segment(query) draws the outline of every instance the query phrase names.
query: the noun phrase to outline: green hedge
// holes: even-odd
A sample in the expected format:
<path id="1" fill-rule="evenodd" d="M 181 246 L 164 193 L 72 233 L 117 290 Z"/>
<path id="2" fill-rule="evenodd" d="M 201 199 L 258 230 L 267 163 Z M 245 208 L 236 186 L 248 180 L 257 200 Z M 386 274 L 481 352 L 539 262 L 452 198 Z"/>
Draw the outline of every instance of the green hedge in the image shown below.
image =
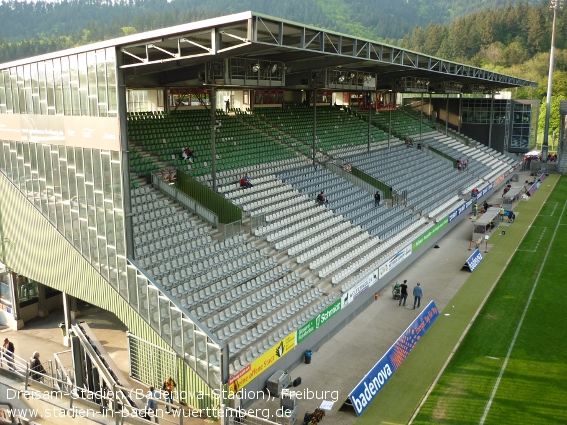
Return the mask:
<path id="1" fill-rule="evenodd" d="M 176 185 L 178 189 L 198 202 L 205 207 L 216 213 L 219 219 L 219 223 L 228 224 L 242 219 L 242 210 L 221 196 L 191 177 L 180 169 L 178 172 L 178 179 Z"/>
<path id="2" fill-rule="evenodd" d="M 355 167 L 351 167 L 352 174 L 360 179 L 382 191 L 384 199 L 392 199 L 392 188 L 384 183 L 379 181 L 360 170 Z"/>

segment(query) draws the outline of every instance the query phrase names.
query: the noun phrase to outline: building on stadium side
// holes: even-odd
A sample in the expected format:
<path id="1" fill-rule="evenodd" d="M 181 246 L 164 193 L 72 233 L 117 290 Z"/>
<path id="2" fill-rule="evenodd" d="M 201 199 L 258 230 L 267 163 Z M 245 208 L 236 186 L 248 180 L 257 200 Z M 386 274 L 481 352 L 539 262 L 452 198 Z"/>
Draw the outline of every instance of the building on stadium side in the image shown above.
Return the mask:
<path id="1" fill-rule="evenodd" d="M 302 360 L 304 350 L 316 348 L 346 324 L 348 316 L 361 311 L 388 282 L 390 270 L 406 267 L 462 219 L 472 187 L 488 192 L 501 185 L 519 163 L 510 152 L 526 152 L 536 124 L 537 105 L 494 98 L 501 90 L 535 83 L 379 43 L 250 12 L 246 12 L 125 37 L 0 65 L 0 229 L 2 241 L 2 322 L 16 328 L 62 304 L 72 311 L 78 299 L 114 313 L 127 326 L 132 378 L 152 385 L 173 374 L 187 404 L 202 409 L 219 406 L 221 390 L 261 389 L 275 369 L 289 369 Z M 330 204 L 317 206 L 314 198 L 324 188 Z M 248 172 L 254 187 L 241 190 L 239 180 Z M 466 171 L 456 170 L 459 157 L 471 160 Z M 463 134 L 466 126 L 474 129 L 475 141 Z M 378 190 L 383 198 L 376 208 L 372 196 Z M 194 152 L 190 159 L 181 153 L 188 147 Z M 405 169 L 409 157 L 416 170 Z"/>

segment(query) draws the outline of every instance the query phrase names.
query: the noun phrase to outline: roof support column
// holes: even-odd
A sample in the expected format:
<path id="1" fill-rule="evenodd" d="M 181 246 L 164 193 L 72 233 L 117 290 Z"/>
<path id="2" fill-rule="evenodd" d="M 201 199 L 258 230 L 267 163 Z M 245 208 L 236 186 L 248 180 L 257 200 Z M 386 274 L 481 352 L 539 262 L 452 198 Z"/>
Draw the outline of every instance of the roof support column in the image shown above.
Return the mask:
<path id="1" fill-rule="evenodd" d="M 213 191 L 216 192 L 217 190 L 216 167 L 216 147 L 215 143 L 216 123 L 216 87 L 211 87 L 210 93 L 211 115 L 211 146 L 212 160 L 211 158 L 212 173 Z"/>
<path id="2" fill-rule="evenodd" d="M 367 95 L 368 116 L 368 123 L 367 144 L 367 150 L 368 154 L 370 151 L 370 147 L 371 129 L 371 118 L 372 120 L 371 111 L 372 113 L 371 106 L 371 92 L 368 92 Z"/>
<path id="3" fill-rule="evenodd" d="M 491 95 L 490 111 L 489 118 L 489 130 L 488 141 L 488 145 L 489 149 L 491 147 L 492 135 L 493 122 L 494 110 L 494 92 L 492 92 Z"/>
<path id="4" fill-rule="evenodd" d="M 422 141 L 422 130 L 423 112 L 423 93 L 421 93 L 420 111 L 420 144 Z"/>
<path id="5" fill-rule="evenodd" d="M 459 96 L 459 107 L 458 126 L 458 130 L 459 134 L 461 132 L 462 116 L 462 93 L 460 93 Z"/>
<path id="6" fill-rule="evenodd" d="M 445 125 L 445 129 L 446 135 L 448 135 L 448 131 L 449 113 L 449 96 L 450 95 L 446 94 L 446 112 Z"/>
<path id="7" fill-rule="evenodd" d="M 316 168 L 316 111 L 317 95 L 317 91 L 315 88 L 312 93 L 313 93 L 313 140 L 312 149 L 313 167 Z"/>
<path id="8" fill-rule="evenodd" d="M 124 75 L 124 70 L 120 68 L 123 63 L 123 56 L 117 49 L 116 54 L 116 74 L 118 90 L 117 91 L 117 103 L 119 122 L 120 143 L 123 193 L 124 222 L 124 227 L 126 246 L 126 254 L 127 258 L 135 258 L 133 231 L 133 227 L 131 197 L 129 158 L 129 145 L 127 125 L 127 105 Z"/>
<path id="9" fill-rule="evenodd" d="M 390 146 L 391 138 L 391 128 L 392 110 L 391 106 L 390 104 L 389 111 L 389 117 L 388 134 L 388 150 L 390 150 L 391 144 Z"/>

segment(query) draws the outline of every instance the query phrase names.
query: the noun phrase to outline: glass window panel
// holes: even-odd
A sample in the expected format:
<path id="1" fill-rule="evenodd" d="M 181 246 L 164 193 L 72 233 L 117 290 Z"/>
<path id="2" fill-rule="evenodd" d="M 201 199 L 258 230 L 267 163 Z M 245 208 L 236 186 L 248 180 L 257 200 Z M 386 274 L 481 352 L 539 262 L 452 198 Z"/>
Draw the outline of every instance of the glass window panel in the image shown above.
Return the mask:
<path id="1" fill-rule="evenodd" d="M 139 306 L 138 312 L 145 320 L 149 320 L 148 309 L 148 287 L 147 280 L 138 274 L 137 279 Z"/>
<path id="2" fill-rule="evenodd" d="M 127 289 L 127 285 L 124 280 L 120 281 L 118 279 L 117 261 L 115 249 L 107 245 L 107 265 L 109 274 L 108 279 L 111 284 L 114 288 L 119 290 L 122 295 L 126 300 L 128 296 Z"/>
<path id="3" fill-rule="evenodd" d="M 117 91 L 116 68 L 116 56 L 114 48 L 107 48 L 106 51 L 106 72 L 107 80 L 106 82 L 108 94 L 108 116 L 117 116 Z"/>
<path id="4" fill-rule="evenodd" d="M 31 65 L 26 63 L 23 67 L 23 75 L 22 84 L 21 88 L 24 94 L 24 113 L 33 114 L 33 108 L 31 92 Z"/>
<path id="5" fill-rule="evenodd" d="M 83 154 L 84 163 L 84 167 L 85 181 L 89 183 L 93 183 L 92 161 L 92 150 L 88 149 L 84 149 Z"/>
<path id="6" fill-rule="evenodd" d="M 69 167 L 67 171 L 68 172 L 69 192 L 69 201 L 73 201 L 77 199 L 77 179 L 75 170 L 71 167 Z M 78 211 L 78 210 L 79 209 L 75 208 L 74 209 Z"/>
<path id="7" fill-rule="evenodd" d="M 94 189 L 92 184 L 85 184 L 86 194 L 87 216 L 89 227 L 96 228 L 95 200 Z"/>
<path id="8" fill-rule="evenodd" d="M 98 249 L 98 239 L 96 231 L 96 228 L 89 226 L 88 231 L 89 243 L 89 247 L 91 259 L 91 263 L 95 269 L 100 270 L 99 256 Z"/>
<path id="9" fill-rule="evenodd" d="M 81 250 L 84 257 L 89 261 L 91 261 L 89 246 L 88 228 L 88 224 L 87 220 L 80 217 L 79 220 L 81 235 Z"/>
<path id="10" fill-rule="evenodd" d="M 116 239 L 115 244 L 117 251 L 118 255 L 126 256 L 125 236 L 124 227 L 124 221 L 123 212 L 115 210 L 114 213 L 115 238 Z"/>
<path id="11" fill-rule="evenodd" d="M 162 338 L 169 344 L 171 344 L 171 340 L 172 336 L 170 320 L 170 304 L 166 297 L 159 297 L 160 319 L 160 323 L 161 327 L 160 328 Z"/>
<path id="12" fill-rule="evenodd" d="M 122 198 L 122 186 L 121 167 L 120 163 L 112 161 L 111 165 L 112 169 L 112 189 L 114 197 L 113 201 L 114 203 L 114 207 L 119 209 L 123 209 Z"/>
<path id="13" fill-rule="evenodd" d="M 135 267 L 131 266 L 127 266 L 126 270 L 129 292 L 129 296 L 128 301 L 134 310 L 138 311 L 138 291 L 136 277 L 137 272 Z M 119 256 L 119 263 L 121 262 L 123 257 L 121 259 Z"/>
<path id="14" fill-rule="evenodd" d="M 23 79 L 23 71 L 22 67 L 15 67 L 11 69 L 11 76 L 13 95 L 14 109 L 14 113 L 25 113 L 20 109 L 25 107 L 25 104 L 23 96 L 23 89 L 20 84 Z M 20 73 L 22 75 L 20 78 Z"/>
<path id="15" fill-rule="evenodd" d="M 83 152 L 82 148 L 76 146 L 75 151 L 75 159 L 76 173 L 79 174 L 84 174 L 83 157 Z"/>
<path id="16" fill-rule="evenodd" d="M 0 113 L 6 114 L 6 94 L 7 88 L 6 90 L 7 80 L 5 83 L 5 78 L 7 75 L 6 70 L 1 71 L 0 69 Z"/>
<path id="17" fill-rule="evenodd" d="M 95 190 L 102 192 L 102 181 L 101 158 L 101 153 L 99 149 L 92 149 L 92 161 L 93 175 L 93 179 Z"/>
<path id="18" fill-rule="evenodd" d="M 157 331 L 159 332 L 160 326 L 159 327 L 160 321 L 159 316 L 158 297 L 158 293 L 157 289 L 149 285 L 148 286 L 148 290 L 149 304 L 150 312 L 149 310 L 150 318 L 149 316 L 151 326 Z"/>
<path id="19" fill-rule="evenodd" d="M 100 235 L 105 236 L 105 218 L 104 201 L 102 193 L 98 191 L 95 191 L 96 208 L 97 214 L 97 233 Z"/>
<path id="20" fill-rule="evenodd" d="M 71 207 L 71 211 L 72 233 L 72 241 L 74 246 L 80 251 L 82 251 L 81 243 L 80 238 L 81 240 L 81 232 L 79 218 L 78 210 L 76 209 L 72 209 L 72 205 Z"/>
<path id="21" fill-rule="evenodd" d="M 106 221 L 105 225 L 106 233 L 107 244 L 112 246 L 116 246 L 116 243 L 114 229 L 114 217 L 113 210 L 109 208 L 112 205 L 105 201 L 105 204 L 109 207 L 105 208 L 105 215 Z"/>
<path id="22" fill-rule="evenodd" d="M 108 262 L 106 246 L 106 241 L 104 237 L 99 235 L 97 238 L 100 269 L 100 272 L 103 277 L 108 280 L 109 273 L 108 266 Z"/>
<path id="23" fill-rule="evenodd" d="M 208 371 L 207 352 L 207 336 L 200 331 L 195 331 L 195 346 L 197 362 L 196 366 L 197 368 L 197 372 L 202 376 L 207 376 Z"/>
<path id="24" fill-rule="evenodd" d="M 112 196 L 112 184 L 111 165 L 110 152 L 106 151 L 107 152 L 101 152 L 102 170 L 102 181 L 104 194 L 104 198 L 108 200 L 112 201 L 113 197 Z"/>
<path id="25" fill-rule="evenodd" d="M 184 357 L 194 369 L 195 366 L 195 346 L 194 348 L 195 339 L 194 324 L 186 319 L 183 319 L 183 339 Z"/>
<path id="26" fill-rule="evenodd" d="M 106 73 L 106 65 L 105 50 L 96 50 L 97 70 L 98 106 L 99 110 L 99 116 L 107 116 L 108 104 L 107 94 Z"/>
<path id="27" fill-rule="evenodd" d="M 81 218 L 87 219 L 88 214 L 88 210 L 86 198 L 86 191 L 85 180 L 83 175 L 76 175 L 77 183 L 77 196 L 75 199 L 71 199 L 71 204 L 73 208 L 78 210 Z"/>
<path id="28" fill-rule="evenodd" d="M 53 71 L 53 60 L 49 60 L 45 62 L 46 84 L 46 92 L 48 115 L 55 115 L 55 89 Z"/>
<path id="29" fill-rule="evenodd" d="M 64 231 L 62 232 L 68 240 L 73 240 L 73 231 L 71 219 L 71 207 L 69 202 L 57 202 L 56 204 L 57 212 L 62 211 L 63 219 L 63 227 Z"/>
<path id="30" fill-rule="evenodd" d="M 77 58 L 78 62 L 79 84 L 79 90 L 80 108 L 81 106 L 80 115 L 83 116 L 89 116 L 88 103 L 88 70 L 86 53 L 80 53 Z"/>
<path id="31" fill-rule="evenodd" d="M 41 114 L 39 103 L 39 85 L 38 66 L 37 62 L 30 64 L 31 75 L 30 76 L 31 90 L 32 110 L 34 114 Z"/>
<path id="32" fill-rule="evenodd" d="M 61 64 L 59 58 L 53 59 L 54 75 L 55 102 L 56 112 L 57 115 L 64 115 L 63 101 L 63 97 L 61 75 Z"/>
<path id="33" fill-rule="evenodd" d="M 40 111 L 39 113 L 43 115 L 48 115 L 47 106 L 47 92 L 46 73 L 45 75 L 46 69 L 46 63 L 42 61 L 38 63 L 39 92 L 39 97 Z"/>
<path id="34" fill-rule="evenodd" d="M 64 115 L 68 116 L 72 115 L 71 86 L 70 88 L 70 78 L 69 57 L 66 56 L 61 58 L 61 77 L 62 83 L 63 95 Z"/>
<path id="35" fill-rule="evenodd" d="M 5 69 L 1 71 L 3 75 L 4 81 L 4 85 L 6 89 L 5 93 L 6 97 L 6 112 L 10 112 L 13 113 L 13 104 L 12 99 L 13 93 L 11 84 L 10 73 L 8 69 Z"/>
<path id="36" fill-rule="evenodd" d="M 69 55 L 70 78 L 72 110 L 72 115 L 79 116 L 81 110 L 80 106 L 79 83 L 79 74 L 78 59 L 77 55 Z"/>
<path id="37" fill-rule="evenodd" d="M 89 110 L 89 116 L 98 116 L 97 76 L 96 61 L 96 53 L 93 51 L 87 53 L 87 70 L 88 88 Z"/>
<path id="38" fill-rule="evenodd" d="M 178 352 L 182 352 L 182 315 L 180 311 L 175 308 L 174 307 L 171 311 L 172 338 L 173 344 L 174 349 Z"/>

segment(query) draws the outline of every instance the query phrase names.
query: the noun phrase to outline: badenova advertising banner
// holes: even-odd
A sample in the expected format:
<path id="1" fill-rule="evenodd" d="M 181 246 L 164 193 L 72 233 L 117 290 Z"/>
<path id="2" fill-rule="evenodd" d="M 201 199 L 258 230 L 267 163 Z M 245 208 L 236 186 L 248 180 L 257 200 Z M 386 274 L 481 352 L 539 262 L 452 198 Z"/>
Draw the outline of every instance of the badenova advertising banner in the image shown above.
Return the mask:
<path id="1" fill-rule="evenodd" d="M 473 272 L 483 259 L 483 258 L 479 250 L 480 249 L 476 249 L 470 257 L 466 260 L 466 264 L 470 270 L 471 274 Z"/>
<path id="2" fill-rule="evenodd" d="M 542 181 L 544 181 L 546 177 L 546 174 L 542 174 L 537 180 L 530 188 L 527 193 L 530 195 L 528 196 L 532 196 L 535 192 L 540 186 Z"/>
<path id="3" fill-rule="evenodd" d="M 342 300 L 338 299 L 334 303 L 303 326 L 296 331 L 296 345 L 298 344 L 308 336 L 322 325 L 329 319 L 336 314 L 341 310 L 341 306 Z"/>
<path id="4" fill-rule="evenodd" d="M 360 416 L 408 355 L 413 348 L 422 337 L 439 315 L 439 312 L 434 301 L 431 301 L 383 356 L 350 393 L 349 397 L 357 415 Z"/>

